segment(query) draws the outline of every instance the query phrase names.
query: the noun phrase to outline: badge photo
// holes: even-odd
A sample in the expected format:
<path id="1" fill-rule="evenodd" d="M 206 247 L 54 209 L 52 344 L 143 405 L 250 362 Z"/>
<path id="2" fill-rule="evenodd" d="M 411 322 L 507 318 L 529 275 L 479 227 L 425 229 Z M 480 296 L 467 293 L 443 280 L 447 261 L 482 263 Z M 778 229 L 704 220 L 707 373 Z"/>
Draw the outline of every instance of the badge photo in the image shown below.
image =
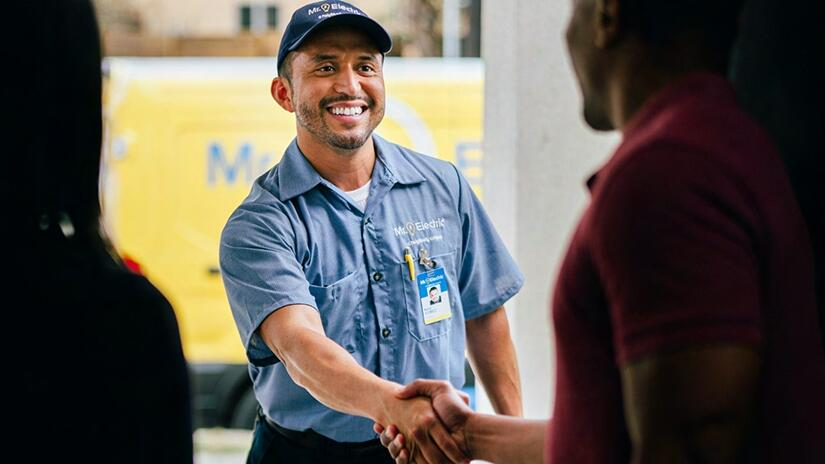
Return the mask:
<path id="1" fill-rule="evenodd" d="M 419 275 L 417 280 L 421 307 L 425 324 L 429 325 L 449 318 L 452 316 L 451 312 L 448 287 L 446 277 L 443 268 L 437 268 L 423 274 Z"/>

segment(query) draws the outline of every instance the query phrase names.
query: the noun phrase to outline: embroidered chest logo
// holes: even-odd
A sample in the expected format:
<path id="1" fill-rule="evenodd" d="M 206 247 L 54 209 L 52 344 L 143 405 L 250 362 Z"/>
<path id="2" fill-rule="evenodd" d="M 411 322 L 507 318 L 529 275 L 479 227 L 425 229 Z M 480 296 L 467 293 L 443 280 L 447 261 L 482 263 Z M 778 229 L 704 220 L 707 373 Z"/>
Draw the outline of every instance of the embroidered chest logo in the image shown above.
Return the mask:
<path id="1" fill-rule="evenodd" d="M 429 220 L 419 221 L 408 221 L 407 223 L 393 227 L 393 231 L 396 237 L 406 237 L 413 238 L 417 233 L 426 231 L 442 229 L 445 227 L 446 219 L 442 217 L 430 218 Z"/>

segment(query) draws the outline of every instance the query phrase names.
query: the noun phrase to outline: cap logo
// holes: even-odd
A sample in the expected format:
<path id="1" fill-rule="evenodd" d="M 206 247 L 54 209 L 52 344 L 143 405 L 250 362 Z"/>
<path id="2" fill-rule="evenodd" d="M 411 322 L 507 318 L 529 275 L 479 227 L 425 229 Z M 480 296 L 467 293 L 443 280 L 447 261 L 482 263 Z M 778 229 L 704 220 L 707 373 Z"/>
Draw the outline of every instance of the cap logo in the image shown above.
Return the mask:
<path id="1" fill-rule="evenodd" d="M 307 10 L 307 15 L 312 15 L 325 14 L 336 15 L 345 13 L 356 14 L 366 16 L 363 12 L 353 7 L 340 3 L 336 3 L 324 3 L 319 6 L 313 7 Z"/>

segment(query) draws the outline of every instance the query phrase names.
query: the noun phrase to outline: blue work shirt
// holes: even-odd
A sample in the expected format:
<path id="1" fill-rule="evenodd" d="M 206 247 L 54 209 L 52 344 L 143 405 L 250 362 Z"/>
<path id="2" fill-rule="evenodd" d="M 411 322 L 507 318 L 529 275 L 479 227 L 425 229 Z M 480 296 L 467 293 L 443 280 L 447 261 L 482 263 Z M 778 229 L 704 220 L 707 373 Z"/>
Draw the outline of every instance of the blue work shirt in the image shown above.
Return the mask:
<path id="1" fill-rule="evenodd" d="M 221 270 L 231 309 L 246 349 L 256 396 L 268 418 L 291 430 L 312 430 L 340 442 L 360 442 L 376 438 L 371 420 L 330 410 L 293 382 L 285 368 L 261 338 L 257 329 L 267 316 L 286 305 L 303 304 L 318 309 L 326 335 L 353 355 L 358 364 L 385 379 L 405 384 L 417 378 L 448 379 L 457 389 L 464 385 L 465 321 L 495 310 L 513 296 L 523 285 L 523 278 L 467 181 L 452 164 L 411 151 L 372 135 L 377 154 L 367 206 L 363 212 L 347 194 L 320 176 L 303 155 L 294 140 L 279 163 L 256 180 L 249 195 L 230 217 L 222 233 L 220 248 Z M 412 250 L 416 275 L 427 272 L 418 257 L 422 248 L 445 273 L 452 317 L 425 325 L 418 283 L 411 278 L 404 248 Z"/>

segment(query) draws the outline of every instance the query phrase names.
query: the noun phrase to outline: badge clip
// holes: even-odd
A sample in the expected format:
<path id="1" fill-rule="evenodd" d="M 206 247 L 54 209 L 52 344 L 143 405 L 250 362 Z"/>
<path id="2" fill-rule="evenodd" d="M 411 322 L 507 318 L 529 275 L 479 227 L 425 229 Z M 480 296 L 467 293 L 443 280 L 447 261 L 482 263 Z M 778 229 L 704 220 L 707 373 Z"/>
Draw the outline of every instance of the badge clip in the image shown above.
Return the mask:
<path id="1" fill-rule="evenodd" d="M 429 258 L 428 251 L 422 247 L 419 251 L 419 259 L 420 257 L 419 263 L 424 266 L 428 270 L 434 269 L 437 265 L 436 261 Z"/>

